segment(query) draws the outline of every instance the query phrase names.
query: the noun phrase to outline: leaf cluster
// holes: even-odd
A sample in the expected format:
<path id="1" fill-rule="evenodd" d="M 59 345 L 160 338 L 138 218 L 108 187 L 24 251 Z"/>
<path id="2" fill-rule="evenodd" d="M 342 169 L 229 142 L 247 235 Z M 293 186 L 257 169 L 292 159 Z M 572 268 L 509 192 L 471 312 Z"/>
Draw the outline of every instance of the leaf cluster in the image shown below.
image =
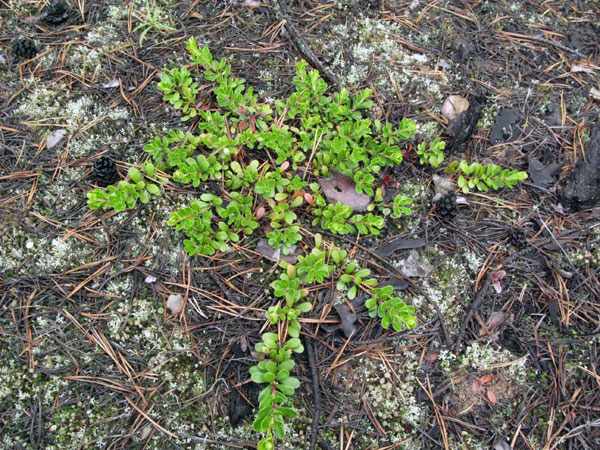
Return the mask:
<path id="1" fill-rule="evenodd" d="M 512 188 L 520 181 L 527 179 L 527 173 L 522 171 L 504 169 L 500 166 L 493 164 L 484 165 L 475 161 L 470 164 L 464 160 L 459 161 L 454 161 L 445 169 L 449 173 L 454 173 L 459 174 L 457 183 L 459 188 L 466 194 L 473 188 L 486 192 L 490 189 L 497 190 L 505 187 Z"/>
<path id="2" fill-rule="evenodd" d="M 151 163 L 143 166 L 144 171 L 146 172 L 147 178 L 141 173 L 138 169 L 133 167 L 128 170 L 128 180 L 120 180 L 117 186 L 111 185 L 104 189 L 96 189 L 88 191 L 87 196 L 87 202 L 91 209 L 97 209 L 102 208 L 105 210 L 111 208 L 118 212 L 133 208 L 139 200 L 143 204 L 149 203 L 150 196 L 157 196 L 161 194 L 160 188 L 157 184 L 146 181 L 146 178 L 157 181 L 151 178 L 156 174 L 154 167 Z"/>
<path id="3" fill-rule="evenodd" d="M 416 325 L 415 308 L 406 304 L 398 297 L 392 297 L 393 293 L 393 286 L 387 286 L 373 289 L 373 297 L 366 301 L 365 305 L 369 310 L 369 316 L 374 317 L 379 316 L 381 319 L 381 324 L 383 328 L 388 329 L 391 324 L 396 331 L 400 331 L 405 328 L 414 328 Z"/>
<path id="4" fill-rule="evenodd" d="M 429 148 L 427 142 L 423 141 L 417 147 L 417 153 L 420 157 L 419 160 L 420 164 L 428 164 L 434 168 L 438 168 L 444 159 L 444 154 L 442 151 L 445 147 L 445 143 L 438 138 L 437 137 L 434 141 L 429 143 Z"/>

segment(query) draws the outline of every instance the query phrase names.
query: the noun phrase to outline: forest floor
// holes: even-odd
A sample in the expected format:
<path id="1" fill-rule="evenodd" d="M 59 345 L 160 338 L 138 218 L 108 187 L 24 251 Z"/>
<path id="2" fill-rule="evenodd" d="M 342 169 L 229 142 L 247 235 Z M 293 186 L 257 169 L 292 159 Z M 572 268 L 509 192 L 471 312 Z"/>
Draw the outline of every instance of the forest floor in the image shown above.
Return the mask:
<path id="1" fill-rule="evenodd" d="M 311 351 L 298 357 L 295 373 L 302 383 L 293 401 L 299 413 L 275 448 L 309 449 L 313 435 L 322 449 L 446 448 L 451 449 L 600 449 L 600 195 L 597 175 L 600 165 L 600 2 L 590 1 L 305 0 L 285 1 L 70 0 L 65 23 L 49 25 L 42 12 L 47 0 L 0 0 L 0 447 L 8 449 L 255 448 L 260 435 L 252 430 L 254 393 L 248 370 L 255 362 L 253 349 L 267 323 L 263 315 L 273 301 L 270 290 L 277 264 L 262 257 L 253 238 L 209 257 L 188 257 L 183 250 L 183 236 L 168 225 L 169 215 L 199 193 L 195 188 L 171 183 L 160 199 L 124 212 L 90 210 L 85 195 L 94 188 L 93 163 L 102 154 L 113 158 L 122 177 L 148 157 L 142 148 L 155 137 L 190 128 L 164 101 L 157 85 L 162 70 L 187 64 L 186 42 L 192 35 L 217 58 L 225 57 L 265 103 L 286 99 L 294 88 L 295 62 L 305 58 L 330 84 L 330 91 L 373 89 L 372 117 L 397 125 L 404 116 L 417 122 L 416 134 L 403 145 L 405 160 L 377 182 L 413 199 L 412 214 L 394 220 L 389 214 L 379 237 L 324 235 L 417 308 L 417 328 L 398 332 L 384 329 L 366 313 L 363 294 L 355 300 L 330 295 L 335 282 L 321 284 L 310 293 L 315 308 L 302 319 L 304 340 Z M 457 177 L 418 163 L 416 145 L 439 137 L 446 142 L 446 160 L 467 159 L 528 172 L 529 178 L 512 189 L 462 194 L 457 216 L 449 221 L 435 214 L 433 175 Z M 452 130 L 441 111 L 447 96 L 456 94 L 470 101 L 469 120 Z M 25 37 L 34 41 L 37 53 L 27 60 L 14 54 L 14 43 Z M 301 248 L 308 250 L 319 228 L 307 223 Z M 166 301 L 180 295 L 185 306 L 174 316 Z M 407 273 L 409 262 L 417 263 L 418 273 Z"/>

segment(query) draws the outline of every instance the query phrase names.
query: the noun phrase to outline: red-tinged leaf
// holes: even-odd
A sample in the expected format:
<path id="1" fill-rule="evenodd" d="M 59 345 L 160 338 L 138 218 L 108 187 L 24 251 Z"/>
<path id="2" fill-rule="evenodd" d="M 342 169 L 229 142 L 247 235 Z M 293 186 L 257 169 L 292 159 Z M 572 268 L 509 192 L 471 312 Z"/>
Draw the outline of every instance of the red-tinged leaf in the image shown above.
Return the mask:
<path id="1" fill-rule="evenodd" d="M 487 374 L 483 376 L 480 379 L 483 384 L 486 384 L 492 381 L 493 377 L 493 375 L 491 374 Z"/>
<path id="2" fill-rule="evenodd" d="M 482 388 L 483 384 L 480 378 L 479 378 L 475 376 L 474 378 L 473 376 L 472 389 L 475 392 L 479 392 Z"/>
<path id="3" fill-rule="evenodd" d="M 249 130 L 253 132 L 256 130 L 256 126 L 255 125 L 256 119 L 255 117 L 251 117 L 249 123 Z"/>
<path id="4" fill-rule="evenodd" d="M 284 161 L 281 165 L 280 167 L 281 171 L 282 172 L 283 172 L 288 169 L 290 164 L 289 163 L 288 161 Z"/>
<path id="5" fill-rule="evenodd" d="M 303 196 L 306 201 L 309 205 L 313 205 L 314 203 L 314 199 L 313 195 L 307 192 L 305 192 Z"/>
<path id="6" fill-rule="evenodd" d="M 430 352 L 425 355 L 425 360 L 432 362 L 437 360 L 439 356 L 439 352 Z"/>
<path id="7" fill-rule="evenodd" d="M 487 397 L 490 402 L 490 403 L 495 404 L 497 403 L 497 399 L 495 395 L 492 391 L 488 389 L 487 392 Z"/>
<path id="8" fill-rule="evenodd" d="M 501 280 L 506 276 L 506 272 L 503 270 L 498 270 L 493 272 L 492 271 L 491 277 L 492 275 L 492 283 L 497 293 L 501 293 L 502 291 L 502 287 L 500 283 L 500 279 Z"/>
<path id="9" fill-rule="evenodd" d="M 266 212 L 266 209 L 262 206 L 258 208 L 256 212 L 256 218 L 259 220 L 263 217 Z"/>

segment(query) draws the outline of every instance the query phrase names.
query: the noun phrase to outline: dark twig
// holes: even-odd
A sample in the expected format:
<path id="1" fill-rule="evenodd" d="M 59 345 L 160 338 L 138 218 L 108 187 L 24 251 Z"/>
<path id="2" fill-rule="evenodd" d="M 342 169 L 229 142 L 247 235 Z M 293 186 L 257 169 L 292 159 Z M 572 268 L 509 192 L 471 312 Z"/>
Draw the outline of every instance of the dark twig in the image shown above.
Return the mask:
<path id="1" fill-rule="evenodd" d="M 320 392 L 318 374 L 316 366 L 316 362 L 314 353 L 314 349 L 312 345 L 311 338 L 309 336 L 305 336 L 305 345 L 307 350 L 309 363 L 311 371 L 314 399 L 314 404 L 313 417 L 311 429 L 311 437 L 309 449 L 314 450 L 317 442 L 319 418 L 321 409 Z"/>
<path id="2" fill-rule="evenodd" d="M 464 334 L 470 320 L 474 313 L 485 297 L 490 284 L 490 279 L 491 278 L 487 277 L 472 303 L 470 307 L 469 311 L 463 322 L 455 344 L 455 351 L 459 350 L 462 340 Z"/>

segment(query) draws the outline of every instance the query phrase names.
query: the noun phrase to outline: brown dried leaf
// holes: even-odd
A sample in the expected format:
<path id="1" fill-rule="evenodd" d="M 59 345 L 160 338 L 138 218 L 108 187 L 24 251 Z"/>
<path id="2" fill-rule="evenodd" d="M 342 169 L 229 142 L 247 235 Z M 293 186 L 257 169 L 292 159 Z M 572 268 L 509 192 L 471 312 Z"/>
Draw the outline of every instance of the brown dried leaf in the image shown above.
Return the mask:
<path id="1" fill-rule="evenodd" d="M 595 70 L 600 70 L 600 67 L 585 63 L 580 63 L 578 64 L 573 64 L 571 70 L 572 73 L 581 72 L 590 73 L 594 74 Z"/>
<path id="2" fill-rule="evenodd" d="M 503 323 L 505 322 L 508 317 L 508 314 L 504 312 L 500 311 L 493 311 L 487 321 L 486 326 L 488 330 L 492 331 L 497 328 Z"/>
<path id="3" fill-rule="evenodd" d="M 482 376 L 480 380 L 481 380 L 482 384 L 486 384 L 492 381 L 493 377 L 493 375 L 491 374 L 487 374 L 483 376 Z"/>
<path id="4" fill-rule="evenodd" d="M 325 195 L 329 200 L 336 202 L 340 202 L 344 205 L 352 207 L 354 211 L 365 211 L 370 203 L 370 197 L 363 193 L 358 193 L 355 188 L 355 182 L 348 176 L 336 171 L 331 170 L 332 178 L 323 179 L 319 179 L 319 183 L 322 188 Z"/>
<path id="5" fill-rule="evenodd" d="M 424 359 L 428 361 L 432 362 L 437 360 L 439 356 L 439 352 L 429 352 L 425 355 Z"/>
<path id="6" fill-rule="evenodd" d="M 482 389 L 483 385 L 481 379 L 476 376 L 473 377 L 472 385 L 472 389 L 474 392 L 478 392 Z"/>
<path id="7" fill-rule="evenodd" d="M 487 397 L 490 402 L 490 403 L 495 404 L 497 403 L 497 399 L 494 393 L 494 392 L 489 389 L 487 391 Z"/>

